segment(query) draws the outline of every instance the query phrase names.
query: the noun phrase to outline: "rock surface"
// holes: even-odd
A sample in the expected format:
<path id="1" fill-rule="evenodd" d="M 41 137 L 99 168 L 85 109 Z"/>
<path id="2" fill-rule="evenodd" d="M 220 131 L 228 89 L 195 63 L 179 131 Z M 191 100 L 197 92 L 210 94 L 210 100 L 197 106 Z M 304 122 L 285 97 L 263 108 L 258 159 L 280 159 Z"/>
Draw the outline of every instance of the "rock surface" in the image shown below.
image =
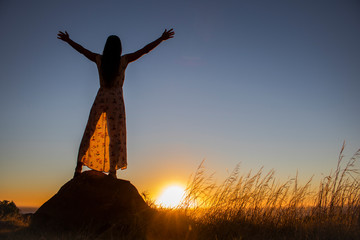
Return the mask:
<path id="1" fill-rule="evenodd" d="M 133 223 L 137 222 L 140 218 L 142 219 L 152 211 L 139 194 L 137 190 L 129 181 L 112 178 L 103 173 L 91 170 L 83 172 L 81 175 L 71 180 L 61 187 L 61 189 L 50 199 L 40 207 L 33 217 L 32 226 L 36 228 L 75 231 L 79 230 L 100 232 L 104 231 L 114 225 L 120 225 L 129 226 Z"/>

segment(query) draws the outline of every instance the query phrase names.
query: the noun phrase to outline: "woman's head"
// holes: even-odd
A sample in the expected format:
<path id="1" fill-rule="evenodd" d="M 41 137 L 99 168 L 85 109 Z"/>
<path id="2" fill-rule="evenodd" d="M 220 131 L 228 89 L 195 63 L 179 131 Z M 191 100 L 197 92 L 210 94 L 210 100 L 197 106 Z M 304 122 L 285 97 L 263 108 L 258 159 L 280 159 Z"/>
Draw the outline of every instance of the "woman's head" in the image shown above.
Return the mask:
<path id="1" fill-rule="evenodd" d="M 119 37 L 114 35 L 110 35 L 107 39 L 103 52 L 101 66 L 101 73 L 105 81 L 105 86 L 107 87 L 111 87 L 113 83 L 114 78 L 115 79 L 118 72 L 122 50 L 121 42 Z"/>
<path id="2" fill-rule="evenodd" d="M 115 35 L 110 35 L 107 39 L 103 52 L 103 55 L 117 55 L 121 56 L 122 49 L 121 42 L 119 37 Z"/>

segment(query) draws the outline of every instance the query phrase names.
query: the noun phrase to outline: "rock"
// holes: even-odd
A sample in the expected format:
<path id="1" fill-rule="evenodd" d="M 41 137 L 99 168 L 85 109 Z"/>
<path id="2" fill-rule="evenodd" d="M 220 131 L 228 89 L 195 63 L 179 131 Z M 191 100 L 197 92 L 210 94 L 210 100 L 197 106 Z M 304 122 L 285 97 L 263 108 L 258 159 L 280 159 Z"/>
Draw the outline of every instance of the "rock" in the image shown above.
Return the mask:
<path id="1" fill-rule="evenodd" d="M 120 226 L 129 226 L 150 213 L 151 209 L 139 194 L 136 188 L 128 181 L 119 179 L 115 179 L 103 173 L 91 170 L 83 172 L 82 174 L 66 183 L 54 196 L 41 206 L 33 216 L 32 227 L 36 228 L 57 230 L 64 231 L 79 231 L 81 230 L 101 233 L 115 225 Z"/>

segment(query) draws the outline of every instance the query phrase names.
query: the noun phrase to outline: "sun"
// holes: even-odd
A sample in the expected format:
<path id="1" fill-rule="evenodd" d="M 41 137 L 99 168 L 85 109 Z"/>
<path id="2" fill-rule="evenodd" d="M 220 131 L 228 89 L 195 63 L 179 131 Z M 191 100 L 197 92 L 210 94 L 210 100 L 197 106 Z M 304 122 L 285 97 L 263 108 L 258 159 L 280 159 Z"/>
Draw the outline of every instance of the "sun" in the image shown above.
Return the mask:
<path id="1" fill-rule="evenodd" d="M 174 208 L 178 206 L 184 196 L 185 191 L 184 187 L 182 187 L 178 185 L 171 185 L 164 189 L 160 196 L 157 198 L 156 203 L 156 204 L 162 207 L 169 208 Z"/>

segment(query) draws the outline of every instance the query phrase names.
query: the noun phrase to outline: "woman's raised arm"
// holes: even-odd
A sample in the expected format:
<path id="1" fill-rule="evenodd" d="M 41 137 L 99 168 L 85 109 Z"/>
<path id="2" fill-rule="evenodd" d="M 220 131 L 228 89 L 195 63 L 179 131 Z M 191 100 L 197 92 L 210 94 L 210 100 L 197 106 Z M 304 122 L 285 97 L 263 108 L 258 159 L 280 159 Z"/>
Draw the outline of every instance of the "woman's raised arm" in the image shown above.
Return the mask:
<path id="1" fill-rule="evenodd" d="M 60 31 L 59 30 L 58 36 L 57 38 L 62 40 L 66 42 L 76 50 L 80 53 L 82 54 L 90 60 L 94 62 L 96 61 L 96 57 L 98 54 L 92 52 L 86 49 L 77 43 L 70 39 L 69 35 L 65 30 L 65 33 Z"/>
<path id="2" fill-rule="evenodd" d="M 165 30 L 161 36 L 161 37 L 150 43 L 141 49 L 135 52 L 130 54 L 126 54 L 126 56 L 128 60 L 128 62 L 132 62 L 138 59 L 152 50 L 156 47 L 163 41 L 167 40 L 174 37 L 174 33 L 173 29 L 167 30 L 166 28 Z"/>

